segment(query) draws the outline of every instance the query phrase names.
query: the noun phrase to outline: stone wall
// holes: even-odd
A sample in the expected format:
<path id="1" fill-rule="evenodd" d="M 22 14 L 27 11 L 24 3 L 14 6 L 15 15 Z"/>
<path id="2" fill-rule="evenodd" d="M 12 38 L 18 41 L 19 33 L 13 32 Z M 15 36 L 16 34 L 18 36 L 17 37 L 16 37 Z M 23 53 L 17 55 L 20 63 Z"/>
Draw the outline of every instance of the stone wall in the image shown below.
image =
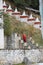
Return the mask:
<path id="1" fill-rule="evenodd" d="M 38 49 L 36 50 L 32 49 L 34 50 L 25 50 L 25 54 L 24 55 L 24 50 L 0 50 L 0 63 L 11 63 L 15 64 L 22 63 L 25 57 L 28 59 L 28 62 L 35 62 L 36 63 L 41 61 L 43 56 L 43 53 L 42 55 L 43 51 L 39 51 Z"/>

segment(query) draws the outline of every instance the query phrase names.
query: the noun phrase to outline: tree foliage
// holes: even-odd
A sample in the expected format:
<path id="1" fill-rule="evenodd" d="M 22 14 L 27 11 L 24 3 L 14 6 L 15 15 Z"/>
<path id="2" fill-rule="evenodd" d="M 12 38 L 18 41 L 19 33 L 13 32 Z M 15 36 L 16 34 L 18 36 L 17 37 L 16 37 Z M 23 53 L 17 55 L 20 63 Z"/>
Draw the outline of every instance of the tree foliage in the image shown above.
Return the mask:
<path id="1" fill-rule="evenodd" d="M 25 7 L 26 6 L 31 7 L 35 9 L 39 9 L 39 0 L 15 0 L 13 1 L 17 4 L 20 4 L 24 6 Z"/>
<path id="2" fill-rule="evenodd" d="M 39 9 L 39 0 L 4 0 L 7 1 L 12 2 L 15 6 L 20 7 L 21 6 L 25 8 L 25 6 L 30 7 L 35 9 Z"/>
<path id="3" fill-rule="evenodd" d="M 11 28 L 11 24 L 9 19 L 9 15 L 5 14 L 4 15 L 4 32 L 6 36 L 7 36 L 11 35 L 12 31 Z"/>

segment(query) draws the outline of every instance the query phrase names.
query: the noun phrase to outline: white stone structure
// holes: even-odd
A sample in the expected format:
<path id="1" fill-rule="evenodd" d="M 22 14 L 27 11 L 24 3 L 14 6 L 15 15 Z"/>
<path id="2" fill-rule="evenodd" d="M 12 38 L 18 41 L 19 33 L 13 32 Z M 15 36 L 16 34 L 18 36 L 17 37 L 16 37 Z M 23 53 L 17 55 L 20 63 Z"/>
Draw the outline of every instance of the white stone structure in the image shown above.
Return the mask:
<path id="1" fill-rule="evenodd" d="M 2 0 L 0 0 L 0 10 L 3 9 Z"/>
<path id="2" fill-rule="evenodd" d="M 10 4 L 7 10 L 7 13 L 11 16 L 13 11 L 11 7 L 11 6 Z"/>
<path id="3" fill-rule="evenodd" d="M 30 14 L 29 19 L 28 17 L 27 22 L 29 25 L 33 25 L 34 23 L 35 18 L 31 15 L 33 14 Z"/>
<path id="4" fill-rule="evenodd" d="M 3 5 L 4 13 L 6 13 L 7 7 L 6 3 L 4 1 Z"/>
<path id="5" fill-rule="evenodd" d="M 18 37 L 16 32 L 15 34 L 15 40 L 14 47 L 15 49 L 19 49 L 19 35 Z"/>
<path id="6" fill-rule="evenodd" d="M 4 29 L 0 29 L 0 49 L 4 49 Z"/>
<path id="7" fill-rule="evenodd" d="M 4 49 L 4 34 L 3 23 L 3 18 L 2 14 L 1 14 L 0 21 L 0 49 Z M 3 8 L 2 10 L 3 7 L 2 0 L 0 0 L 0 11 L 1 9 L 0 13 L 2 12 Z"/>
<path id="8" fill-rule="evenodd" d="M 40 29 L 41 29 L 41 23 L 39 19 L 38 20 L 38 16 L 34 22 L 34 27 Z"/>
<path id="9" fill-rule="evenodd" d="M 28 15 L 24 12 L 26 11 L 23 11 L 22 15 L 20 15 L 20 21 L 23 22 L 27 22 Z"/>
<path id="10" fill-rule="evenodd" d="M 14 17 L 18 20 L 20 20 L 20 14 L 21 14 L 17 9 L 16 7 L 15 10 L 12 14 L 14 16 L 16 16 Z"/>

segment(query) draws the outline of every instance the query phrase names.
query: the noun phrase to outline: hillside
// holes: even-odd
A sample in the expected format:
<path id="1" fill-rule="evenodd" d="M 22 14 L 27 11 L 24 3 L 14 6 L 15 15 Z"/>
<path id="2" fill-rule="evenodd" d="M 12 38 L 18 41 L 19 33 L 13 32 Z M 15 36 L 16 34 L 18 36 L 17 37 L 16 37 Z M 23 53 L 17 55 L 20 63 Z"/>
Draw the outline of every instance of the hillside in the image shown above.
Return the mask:
<path id="1" fill-rule="evenodd" d="M 26 33 L 28 39 L 28 35 L 31 35 L 35 42 L 36 43 L 40 44 L 38 45 L 43 45 L 43 43 L 41 35 L 41 31 L 37 29 L 36 29 L 32 26 L 28 25 L 27 23 L 21 22 L 15 19 L 15 17 L 12 17 L 6 14 L 4 14 L 4 25 L 5 35 L 7 36 L 12 35 L 10 34 L 17 32 L 15 33 L 23 34 L 21 33 Z"/>

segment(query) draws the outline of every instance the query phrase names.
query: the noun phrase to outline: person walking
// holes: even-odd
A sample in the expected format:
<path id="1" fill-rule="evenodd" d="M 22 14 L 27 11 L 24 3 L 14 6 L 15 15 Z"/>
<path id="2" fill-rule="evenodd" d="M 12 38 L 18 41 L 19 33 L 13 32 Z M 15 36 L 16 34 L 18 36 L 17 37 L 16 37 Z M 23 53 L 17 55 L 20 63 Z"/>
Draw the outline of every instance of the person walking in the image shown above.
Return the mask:
<path id="1" fill-rule="evenodd" d="M 26 42 L 26 34 L 23 34 L 23 41 Z"/>
<path id="2" fill-rule="evenodd" d="M 27 37 L 25 33 L 24 33 L 22 37 L 23 38 L 24 46 L 23 44 L 25 50 L 26 47 L 27 49 Z"/>

